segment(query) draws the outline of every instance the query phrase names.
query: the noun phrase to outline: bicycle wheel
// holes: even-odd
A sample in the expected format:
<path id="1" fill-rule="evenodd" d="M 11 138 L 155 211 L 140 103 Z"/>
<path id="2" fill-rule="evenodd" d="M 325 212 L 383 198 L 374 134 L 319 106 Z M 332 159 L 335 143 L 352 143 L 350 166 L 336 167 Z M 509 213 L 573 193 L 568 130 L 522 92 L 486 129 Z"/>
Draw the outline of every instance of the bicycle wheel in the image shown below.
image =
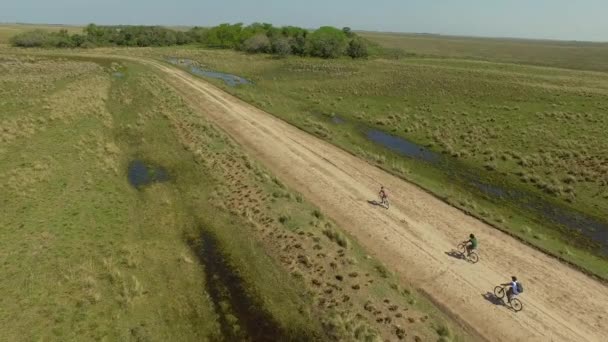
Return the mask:
<path id="1" fill-rule="evenodd" d="M 503 286 L 496 286 L 494 289 L 494 294 L 499 298 L 503 298 L 505 295 L 505 291 Z"/>
<path id="2" fill-rule="evenodd" d="M 511 306 L 514 311 L 517 312 L 521 311 L 523 309 L 523 305 L 520 300 L 519 300 L 516 298 L 512 298 L 511 301 Z"/>
<path id="3" fill-rule="evenodd" d="M 469 261 L 474 264 L 478 262 L 479 261 L 479 257 L 475 252 L 471 252 L 468 258 Z"/>
<path id="4" fill-rule="evenodd" d="M 465 255 L 466 253 L 466 244 L 464 243 L 462 243 L 457 246 L 457 250 L 462 254 Z"/>

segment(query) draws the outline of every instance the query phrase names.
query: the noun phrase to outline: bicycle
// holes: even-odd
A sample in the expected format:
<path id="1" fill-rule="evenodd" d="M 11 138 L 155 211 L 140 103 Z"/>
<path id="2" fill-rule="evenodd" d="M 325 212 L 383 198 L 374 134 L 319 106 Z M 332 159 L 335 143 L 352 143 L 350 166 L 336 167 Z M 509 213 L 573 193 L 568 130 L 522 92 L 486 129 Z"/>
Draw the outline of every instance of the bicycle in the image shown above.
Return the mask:
<path id="1" fill-rule="evenodd" d="M 516 298 L 513 296 L 510 301 L 506 301 L 515 312 L 519 312 L 523 309 L 523 305 L 520 300 Z M 499 285 L 494 288 L 494 294 L 499 298 L 505 300 L 502 298 L 504 298 L 506 294 L 505 287 L 504 285 Z"/>
<path id="2" fill-rule="evenodd" d="M 475 264 L 479 261 L 479 257 L 475 250 L 474 249 L 467 253 L 467 243 L 466 241 L 461 243 L 457 246 L 457 249 L 465 259 L 466 260 L 471 263 Z"/>

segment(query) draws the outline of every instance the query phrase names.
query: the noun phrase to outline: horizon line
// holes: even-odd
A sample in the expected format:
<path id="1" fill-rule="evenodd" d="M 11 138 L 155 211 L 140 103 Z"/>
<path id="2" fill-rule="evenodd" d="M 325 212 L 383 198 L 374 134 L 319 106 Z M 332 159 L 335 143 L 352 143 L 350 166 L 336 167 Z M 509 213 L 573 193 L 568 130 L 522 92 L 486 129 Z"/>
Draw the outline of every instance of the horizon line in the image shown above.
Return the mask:
<path id="1" fill-rule="evenodd" d="M 400 31 L 385 31 L 379 30 L 353 29 L 354 32 L 387 34 L 392 35 L 430 36 L 450 38 L 460 38 L 498 40 L 510 40 L 533 41 L 541 42 L 546 41 L 560 43 L 575 43 L 598 44 L 608 44 L 608 40 L 589 40 L 567 39 L 554 38 L 532 37 L 500 36 L 495 36 L 473 35 L 445 33 L 422 32 Z M 101 26 L 160 26 L 169 28 L 174 27 L 183 27 L 187 28 L 200 27 L 213 27 L 211 26 L 184 24 L 105 24 L 92 22 L 93 24 Z M 13 22 L 0 22 L 0 25 L 12 25 L 35 26 L 50 26 L 81 27 L 83 28 L 92 23 L 79 24 L 45 23 Z M 288 26 L 289 25 L 282 25 L 277 27 Z M 315 30 L 312 28 L 305 28 L 311 30 Z"/>

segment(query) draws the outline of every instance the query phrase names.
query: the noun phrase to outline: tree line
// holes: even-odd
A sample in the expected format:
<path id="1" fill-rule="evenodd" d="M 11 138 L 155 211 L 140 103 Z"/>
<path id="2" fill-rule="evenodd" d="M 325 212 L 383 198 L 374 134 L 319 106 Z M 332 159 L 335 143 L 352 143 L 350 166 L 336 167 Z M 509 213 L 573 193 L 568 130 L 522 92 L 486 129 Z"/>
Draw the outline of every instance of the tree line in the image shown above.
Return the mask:
<path id="1" fill-rule="evenodd" d="M 327 58 L 337 58 L 343 56 L 358 58 L 367 57 L 369 53 L 368 42 L 357 35 L 348 27 L 341 29 L 325 26 L 313 31 L 293 26 L 276 27 L 265 23 L 256 23 L 246 26 L 240 24 L 223 24 L 213 27 L 195 27 L 186 31 L 157 26 L 100 26 L 93 24 L 86 26 L 81 34 L 69 34 L 66 29 L 55 32 L 36 30 L 25 32 L 14 36 L 11 40 L 12 45 L 22 47 L 90 48 L 101 46 L 119 46 L 142 47 L 169 46 L 196 44 L 211 48 L 232 49 L 253 53 L 268 53 L 280 56 L 294 55 Z"/>

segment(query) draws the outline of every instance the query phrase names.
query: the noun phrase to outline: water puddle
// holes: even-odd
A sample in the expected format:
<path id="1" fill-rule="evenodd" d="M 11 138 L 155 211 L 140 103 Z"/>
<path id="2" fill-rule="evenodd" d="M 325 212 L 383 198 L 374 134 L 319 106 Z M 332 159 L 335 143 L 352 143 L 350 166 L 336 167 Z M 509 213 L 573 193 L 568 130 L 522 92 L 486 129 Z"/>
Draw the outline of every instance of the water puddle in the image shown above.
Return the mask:
<path id="1" fill-rule="evenodd" d="M 115 78 L 124 78 L 125 74 L 121 72 L 113 72 L 112 75 Z"/>
<path id="2" fill-rule="evenodd" d="M 169 180 L 169 176 L 167 171 L 164 168 L 146 163 L 140 160 L 134 160 L 129 164 L 128 171 L 128 179 L 130 184 L 136 188 L 140 188 L 147 185 L 158 182 L 164 182 Z"/>
<path id="3" fill-rule="evenodd" d="M 328 119 L 332 124 L 339 125 L 346 124 L 347 120 L 340 116 L 333 113 L 329 114 L 330 113 L 314 112 L 310 112 L 311 115 L 321 120 L 327 121 Z"/>
<path id="4" fill-rule="evenodd" d="M 331 119 L 332 123 L 340 125 L 346 123 L 346 120 L 339 116 L 335 115 L 331 117 Z"/>
<path id="5" fill-rule="evenodd" d="M 234 87 L 240 85 L 252 84 L 252 82 L 242 77 L 234 75 L 205 69 L 197 65 L 197 63 L 192 60 L 188 59 L 181 59 L 172 57 L 167 59 L 168 62 L 174 65 L 185 67 L 193 74 L 203 77 L 207 77 L 215 79 L 223 80 L 228 86 Z"/>
<path id="6" fill-rule="evenodd" d="M 597 221 L 573 210 L 556 206 L 542 199 L 536 195 L 510 189 L 497 184 L 492 184 L 479 180 L 477 175 L 472 171 L 468 172 L 460 167 L 450 167 L 450 163 L 455 163 L 442 155 L 432 152 L 417 144 L 402 138 L 391 135 L 375 129 L 369 129 L 366 133 L 368 139 L 380 145 L 405 156 L 433 164 L 443 170 L 452 178 L 466 180 L 468 184 L 484 194 L 490 198 L 509 200 L 524 209 L 538 214 L 545 219 L 559 225 L 563 226 L 569 230 L 585 237 L 598 246 L 603 254 L 608 255 L 608 225 Z"/>
<path id="7" fill-rule="evenodd" d="M 601 252 L 608 256 L 608 225 L 571 209 L 559 207 L 542 199 L 537 195 L 507 188 L 499 184 L 495 184 L 480 180 L 477 171 L 463 169 L 461 165 L 456 165 L 457 161 L 441 154 L 431 151 L 420 145 L 401 137 L 361 124 L 356 124 L 357 129 L 370 141 L 382 147 L 406 157 L 429 163 L 445 172 L 448 176 L 456 181 L 464 180 L 466 184 L 481 192 L 489 198 L 508 200 L 517 204 L 520 208 L 537 213 L 543 218 L 554 223 L 562 226 L 575 234 L 583 237 L 598 247 Z M 334 121 L 335 116 L 325 116 L 325 120 L 329 119 L 333 124 L 342 124 L 349 123 L 343 118 L 339 118 L 338 122 Z"/>
<path id="8" fill-rule="evenodd" d="M 233 270 L 218 247 L 218 243 L 215 237 L 204 229 L 198 241 L 190 241 L 190 245 L 196 252 L 205 269 L 206 277 L 206 290 L 213 302 L 220 321 L 221 331 L 226 341 L 279 341 L 286 340 L 287 336 L 274 320 L 262 307 L 257 301 L 251 298 L 248 291 L 238 273 Z"/>
<path id="9" fill-rule="evenodd" d="M 375 129 L 366 129 L 366 135 L 369 140 L 402 155 L 433 164 L 447 172 L 450 177 L 454 178 L 465 179 L 469 185 L 474 187 L 490 198 L 509 200 L 522 208 L 536 213 L 545 219 L 562 226 L 575 233 L 584 236 L 599 247 L 602 253 L 608 256 L 608 225 L 604 224 L 573 210 L 557 207 L 535 195 L 509 189 L 497 184 L 491 184 L 478 180 L 478 176 L 473 171 L 468 172 L 460 167 L 449 167 L 451 163 L 456 163 L 437 153 L 430 151 L 419 145 L 403 138 L 394 136 Z"/>
<path id="10" fill-rule="evenodd" d="M 604 224 L 575 211 L 557 207 L 533 195 L 526 194 L 523 192 L 512 190 L 508 190 L 499 186 L 486 184 L 475 180 L 469 179 L 469 184 L 472 185 L 489 197 L 509 200 L 516 203 L 521 207 L 539 214 L 545 219 L 565 227 L 570 230 L 589 238 L 592 242 L 596 243 L 604 254 L 608 256 L 608 226 Z"/>
<path id="11" fill-rule="evenodd" d="M 367 129 L 365 133 L 368 139 L 373 142 L 400 154 L 408 157 L 421 160 L 435 164 L 442 160 L 440 155 L 428 150 L 423 147 L 400 137 L 392 135 L 376 129 Z"/>

